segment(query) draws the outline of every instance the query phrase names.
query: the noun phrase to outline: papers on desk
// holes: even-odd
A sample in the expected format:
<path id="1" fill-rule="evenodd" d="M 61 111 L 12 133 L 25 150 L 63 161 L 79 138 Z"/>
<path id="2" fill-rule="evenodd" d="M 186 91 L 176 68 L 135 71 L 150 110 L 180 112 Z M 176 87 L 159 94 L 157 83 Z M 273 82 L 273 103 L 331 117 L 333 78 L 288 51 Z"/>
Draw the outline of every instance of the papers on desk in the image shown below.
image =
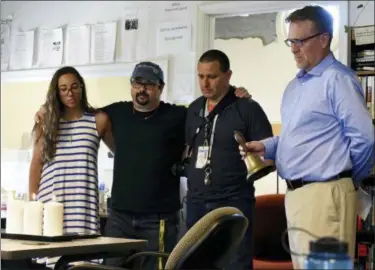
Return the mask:
<path id="1" fill-rule="evenodd" d="M 34 43 L 34 37 L 35 31 L 29 31 L 27 32 L 18 32 L 13 35 L 11 39 L 10 58 L 10 68 L 15 70 L 20 69 L 27 69 L 31 68 L 33 63 Z"/>
<path id="2" fill-rule="evenodd" d="M 53 30 L 42 29 L 40 34 L 39 57 L 39 67 L 56 67 L 62 65 L 63 49 L 63 28 L 51 29 Z"/>
<path id="3" fill-rule="evenodd" d="M 65 63 L 68 65 L 85 65 L 89 64 L 90 60 L 90 25 L 82 25 L 84 26 L 70 27 L 67 28 L 66 36 L 66 42 Z"/>
<path id="4" fill-rule="evenodd" d="M 111 22 L 109 23 L 101 23 L 92 25 L 91 32 L 91 63 L 97 64 L 100 63 L 110 63 L 114 61 L 115 54 L 116 38 L 117 22 Z"/>

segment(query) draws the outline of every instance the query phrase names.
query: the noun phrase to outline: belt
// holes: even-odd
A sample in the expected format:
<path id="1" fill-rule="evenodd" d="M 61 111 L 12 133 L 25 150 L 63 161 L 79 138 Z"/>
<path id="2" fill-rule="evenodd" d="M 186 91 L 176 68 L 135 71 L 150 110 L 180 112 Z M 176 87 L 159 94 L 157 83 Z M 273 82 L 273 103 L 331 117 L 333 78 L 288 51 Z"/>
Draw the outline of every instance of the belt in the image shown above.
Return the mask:
<path id="1" fill-rule="evenodd" d="M 294 190 L 309 184 L 314 183 L 319 183 L 333 181 L 338 180 L 342 178 L 352 177 L 352 170 L 347 170 L 349 171 L 344 171 L 333 177 L 323 181 L 307 181 L 302 179 L 298 179 L 292 180 L 286 179 L 286 185 L 287 183 L 288 190 Z"/>

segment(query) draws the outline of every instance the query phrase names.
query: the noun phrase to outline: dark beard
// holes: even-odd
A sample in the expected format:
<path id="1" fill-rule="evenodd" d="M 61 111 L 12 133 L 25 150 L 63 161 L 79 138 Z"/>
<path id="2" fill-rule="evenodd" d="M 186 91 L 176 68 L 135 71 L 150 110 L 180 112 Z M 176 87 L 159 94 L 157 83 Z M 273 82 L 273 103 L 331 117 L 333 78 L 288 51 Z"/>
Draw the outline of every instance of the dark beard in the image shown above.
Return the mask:
<path id="1" fill-rule="evenodd" d="M 136 96 L 136 100 L 139 105 L 144 105 L 142 106 L 149 104 L 150 102 L 149 95 L 145 93 L 144 93 L 140 92 L 142 93 L 137 93 Z M 143 97 L 144 99 L 142 100 L 138 98 Z"/>

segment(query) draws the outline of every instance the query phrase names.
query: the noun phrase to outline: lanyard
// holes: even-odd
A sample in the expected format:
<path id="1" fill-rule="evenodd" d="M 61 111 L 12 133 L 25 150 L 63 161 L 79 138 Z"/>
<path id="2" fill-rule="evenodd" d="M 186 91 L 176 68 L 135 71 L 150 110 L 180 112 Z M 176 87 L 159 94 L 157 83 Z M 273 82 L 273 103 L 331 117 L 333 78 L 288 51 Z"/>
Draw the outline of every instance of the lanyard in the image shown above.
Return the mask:
<path id="1" fill-rule="evenodd" d="M 215 131 L 216 127 L 216 123 L 219 115 L 217 114 L 216 114 L 213 121 L 213 125 L 212 130 L 210 136 L 210 142 L 208 145 L 208 127 L 209 125 L 207 121 L 205 128 L 205 132 L 204 137 L 205 137 L 204 142 L 204 146 L 208 146 L 208 151 L 207 162 L 204 170 L 205 172 L 205 176 L 204 181 L 205 185 L 210 185 L 211 183 L 211 174 L 212 170 L 210 165 L 211 157 L 212 150 L 213 146 Z"/>
<path id="2" fill-rule="evenodd" d="M 205 126 L 204 142 L 204 146 L 208 146 L 209 147 L 208 158 L 208 164 L 210 163 L 210 159 L 212 151 L 214 139 L 215 132 L 217 119 L 218 119 L 218 114 L 216 114 L 213 121 L 213 125 L 212 130 L 210 136 L 210 141 L 208 145 L 208 128 L 209 124 L 207 122 Z"/>

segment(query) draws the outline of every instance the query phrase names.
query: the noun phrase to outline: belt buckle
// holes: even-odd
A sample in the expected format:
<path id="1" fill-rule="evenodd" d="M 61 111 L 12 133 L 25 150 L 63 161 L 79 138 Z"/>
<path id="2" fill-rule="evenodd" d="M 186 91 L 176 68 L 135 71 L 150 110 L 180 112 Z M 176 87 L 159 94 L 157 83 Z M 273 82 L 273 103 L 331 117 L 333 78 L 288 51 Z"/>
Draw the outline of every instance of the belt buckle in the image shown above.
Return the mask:
<path id="1" fill-rule="evenodd" d="M 292 181 L 288 180 L 287 181 L 291 187 L 291 190 L 294 190 L 300 187 L 303 187 L 305 185 L 305 181 L 302 179 L 297 179 Z M 299 186 L 295 186 L 293 183 L 293 182 L 297 183 L 295 182 L 300 181 L 301 183 L 301 185 Z"/>

